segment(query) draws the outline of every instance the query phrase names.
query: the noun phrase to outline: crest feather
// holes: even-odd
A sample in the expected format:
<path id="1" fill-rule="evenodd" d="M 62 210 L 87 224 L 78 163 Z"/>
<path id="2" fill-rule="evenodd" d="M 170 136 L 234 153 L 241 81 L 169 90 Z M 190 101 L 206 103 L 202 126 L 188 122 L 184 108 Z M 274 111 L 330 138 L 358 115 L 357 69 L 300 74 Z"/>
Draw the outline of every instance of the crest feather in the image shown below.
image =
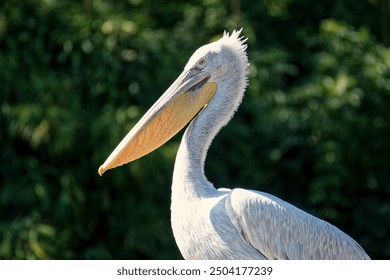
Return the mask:
<path id="1" fill-rule="evenodd" d="M 247 46 L 246 42 L 248 38 L 244 36 L 239 37 L 243 29 L 242 27 L 241 29 L 232 31 L 231 35 L 225 30 L 223 34 L 223 36 L 220 40 L 220 43 L 225 44 L 229 46 L 234 50 L 238 52 L 237 53 L 242 60 L 245 66 L 244 67 L 246 80 L 246 84 L 248 84 L 249 66 L 249 64 L 246 49 L 247 51 Z"/>

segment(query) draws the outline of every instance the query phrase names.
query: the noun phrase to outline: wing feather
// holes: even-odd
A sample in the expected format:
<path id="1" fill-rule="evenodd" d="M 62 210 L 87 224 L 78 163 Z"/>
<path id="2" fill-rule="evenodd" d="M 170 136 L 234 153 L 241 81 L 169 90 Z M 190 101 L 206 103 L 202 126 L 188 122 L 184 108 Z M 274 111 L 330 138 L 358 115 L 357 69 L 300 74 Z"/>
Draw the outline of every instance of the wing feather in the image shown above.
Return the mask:
<path id="1" fill-rule="evenodd" d="M 256 191 L 240 189 L 234 189 L 227 197 L 225 205 L 228 215 L 243 239 L 252 246 L 269 259 L 369 259 L 369 257 L 357 242 L 336 227 L 323 220 L 315 217 L 280 199 L 269 194 Z"/>

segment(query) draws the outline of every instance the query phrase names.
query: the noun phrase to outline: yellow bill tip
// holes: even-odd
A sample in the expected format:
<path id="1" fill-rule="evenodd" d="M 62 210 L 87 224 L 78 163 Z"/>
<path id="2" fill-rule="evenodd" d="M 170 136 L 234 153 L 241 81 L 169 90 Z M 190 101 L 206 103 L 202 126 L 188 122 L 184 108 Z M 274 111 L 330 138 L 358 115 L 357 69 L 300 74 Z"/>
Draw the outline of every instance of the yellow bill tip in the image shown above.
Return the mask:
<path id="1" fill-rule="evenodd" d="M 103 166 L 100 166 L 98 170 L 99 175 L 102 176 L 105 171 L 106 171 Z"/>

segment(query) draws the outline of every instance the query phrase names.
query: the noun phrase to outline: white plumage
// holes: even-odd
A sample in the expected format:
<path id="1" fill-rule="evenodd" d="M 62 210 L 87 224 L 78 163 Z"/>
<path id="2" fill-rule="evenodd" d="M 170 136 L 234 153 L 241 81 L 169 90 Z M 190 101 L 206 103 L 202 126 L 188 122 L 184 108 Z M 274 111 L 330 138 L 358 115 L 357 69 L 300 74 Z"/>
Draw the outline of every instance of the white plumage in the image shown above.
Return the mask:
<path id="1" fill-rule="evenodd" d="M 159 147 L 171 137 L 196 115 L 185 132 L 176 158 L 172 186 L 171 220 L 174 236 L 181 253 L 185 259 L 369 259 L 368 255 L 354 240 L 334 226 L 305 212 L 282 200 L 269 194 L 257 191 L 240 189 L 215 189 L 204 175 L 204 164 L 209 146 L 220 129 L 229 122 L 242 100 L 248 81 L 249 66 L 246 51 L 245 39 L 239 38 L 241 30 L 229 34 L 225 32 L 222 38 L 216 42 L 201 47 L 193 54 L 181 75 L 122 141 L 99 170 L 100 175 L 107 170 L 136 159 Z"/>

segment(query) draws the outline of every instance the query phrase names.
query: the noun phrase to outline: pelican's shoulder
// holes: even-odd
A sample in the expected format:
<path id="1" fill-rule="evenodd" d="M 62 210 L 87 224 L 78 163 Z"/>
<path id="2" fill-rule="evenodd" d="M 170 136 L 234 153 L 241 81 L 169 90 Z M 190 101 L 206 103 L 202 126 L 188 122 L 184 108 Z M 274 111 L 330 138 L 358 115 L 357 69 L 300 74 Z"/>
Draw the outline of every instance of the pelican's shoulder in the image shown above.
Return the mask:
<path id="1" fill-rule="evenodd" d="M 276 211 L 283 211 L 283 209 L 291 207 L 295 207 L 285 201 L 270 194 L 258 191 L 239 188 L 234 188 L 230 193 L 227 202 L 229 205 L 229 207 L 235 209 L 235 211 L 240 213 L 245 212 L 254 207 L 258 208 L 258 211 L 272 211 L 273 208 Z"/>
<path id="2" fill-rule="evenodd" d="M 232 190 L 228 188 L 218 188 L 217 190 L 218 192 L 227 193 L 231 192 Z"/>

